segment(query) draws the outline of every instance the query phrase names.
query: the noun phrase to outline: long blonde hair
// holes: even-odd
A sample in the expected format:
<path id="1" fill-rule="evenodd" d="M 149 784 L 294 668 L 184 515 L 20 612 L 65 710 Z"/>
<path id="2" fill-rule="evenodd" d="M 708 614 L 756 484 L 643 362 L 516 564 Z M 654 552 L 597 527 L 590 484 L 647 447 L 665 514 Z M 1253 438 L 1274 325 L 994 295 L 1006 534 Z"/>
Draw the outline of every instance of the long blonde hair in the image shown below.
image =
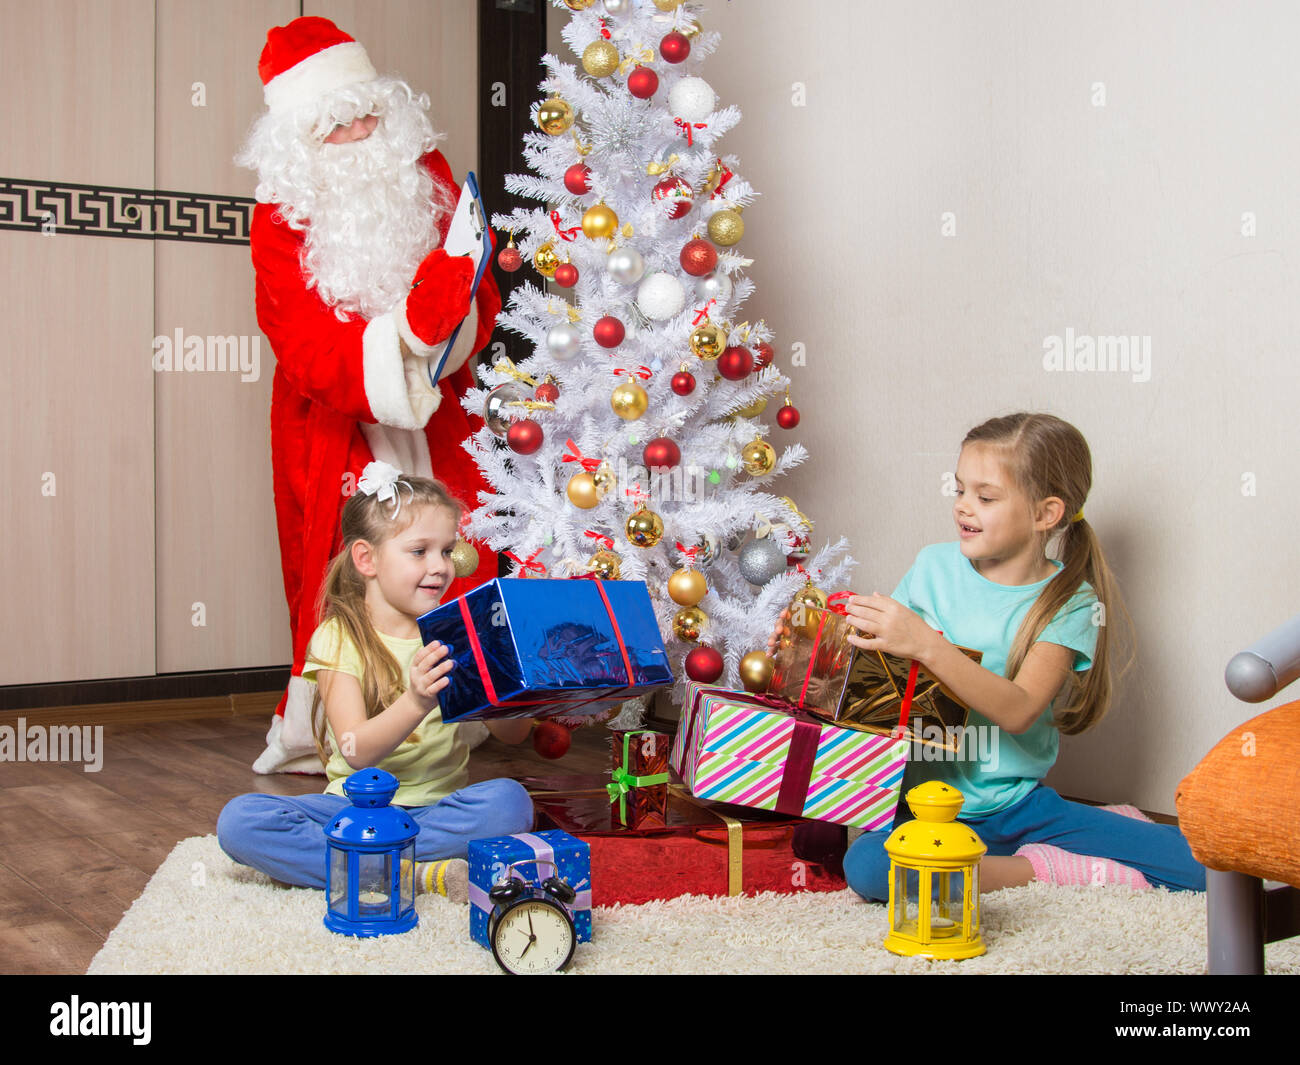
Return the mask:
<path id="1" fill-rule="evenodd" d="M 391 516 L 392 503 L 358 490 L 344 506 L 341 522 L 342 549 L 331 561 L 322 582 L 316 613 L 321 623 L 331 618 L 336 619 L 344 634 L 359 651 L 362 667 L 361 683 L 367 719 L 375 717 L 400 696 L 407 686 L 398 663 L 377 633 L 365 604 L 367 578 L 358 571 L 352 559 L 352 545 L 363 539 L 375 549 L 409 527 L 420 507 L 430 506 L 447 508 L 458 526 L 463 507 L 440 482 L 416 476 L 403 476 L 395 487 L 402 501 L 397 516 Z M 318 688 L 313 695 L 311 718 L 317 749 L 323 763 L 328 763 L 326 721 Z"/>
<path id="2" fill-rule="evenodd" d="M 1126 672 L 1133 659 L 1132 623 L 1093 529 L 1085 518 L 1074 519 L 1082 510 L 1092 484 L 1091 452 L 1085 439 L 1076 428 L 1054 415 L 1023 412 L 991 419 L 969 431 L 962 444 L 982 443 L 998 450 L 1007 474 L 1034 504 L 1053 496 L 1062 499 L 1065 511 L 1057 524 L 1043 534 L 1044 555 L 1050 538 L 1061 533 L 1060 556 L 1064 567 L 1048 582 L 1020 624 L 1006 664 L 1005 676 L 1015 677 L 1029 651 L 1049 623 L 1086 581 L 1093 589 L 1101 608 L 1092 663 L 1080 682 L 1078 671 L 1071 671 L 1068 700 L 1055 713 L 1057 727 L 1065 734 L 1079 734 L 1099 722 L 1110 706 L 1113 681 Z M 1115 650 L 1120 642 L 1129 650 L 1123 668 L 1114 673 Z M 1116 619 L 1121 622 L 1122 634 L 1114 633 Z"/>

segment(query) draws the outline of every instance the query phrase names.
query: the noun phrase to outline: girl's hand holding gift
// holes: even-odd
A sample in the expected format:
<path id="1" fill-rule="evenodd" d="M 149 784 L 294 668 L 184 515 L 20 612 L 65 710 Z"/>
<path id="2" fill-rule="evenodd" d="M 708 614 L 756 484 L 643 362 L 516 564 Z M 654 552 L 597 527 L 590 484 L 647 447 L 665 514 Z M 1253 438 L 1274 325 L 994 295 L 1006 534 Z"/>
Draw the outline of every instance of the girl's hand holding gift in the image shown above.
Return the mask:
<path id="1" fill-rule="evenodd" d="M 767 654 L 774 657 L 781 644 L 781 640 L 790 636 L 792 632 L 790 625 L 791 612 L 788 608 L 779 615 L 767 644 Z"/>
<path id="2" fill-rule="evenodd" d="M 863 635 L 852 632 L 846 637 L 849 643 L 861 649 L 881 651 L 903 658 L 926 662 L 944 641 L 942 636 L 934 630 L 915 612 L 888 596 L 875 593 L 869 596 L 851 596 L 846 607 L 846 619 L 851 627 Z"/>
<path id="3" fill-rule="evenodd" d="M 430 713 L 438 704 L 437 694 L 449 685 L 448 675 L 454 667 L 455 661 L 449 658 L 447 646 L 435 640 L 416 652 L 410 668 L 410 690 L 420 706 Z"/>

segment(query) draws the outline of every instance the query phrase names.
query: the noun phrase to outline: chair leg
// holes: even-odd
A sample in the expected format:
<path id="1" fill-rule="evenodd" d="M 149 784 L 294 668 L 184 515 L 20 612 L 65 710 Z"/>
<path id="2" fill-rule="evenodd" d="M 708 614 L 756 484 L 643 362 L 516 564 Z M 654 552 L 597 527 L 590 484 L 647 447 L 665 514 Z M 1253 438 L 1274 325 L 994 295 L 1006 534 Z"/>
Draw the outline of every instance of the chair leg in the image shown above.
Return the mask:
<path id="1" fill-rule="evenodd" d="M 1208 973 L 1218 975 L 1262 975 L 1264 971 L 1264 897 L 1262 880 L 1239 873 L 1207 869 Z"/>

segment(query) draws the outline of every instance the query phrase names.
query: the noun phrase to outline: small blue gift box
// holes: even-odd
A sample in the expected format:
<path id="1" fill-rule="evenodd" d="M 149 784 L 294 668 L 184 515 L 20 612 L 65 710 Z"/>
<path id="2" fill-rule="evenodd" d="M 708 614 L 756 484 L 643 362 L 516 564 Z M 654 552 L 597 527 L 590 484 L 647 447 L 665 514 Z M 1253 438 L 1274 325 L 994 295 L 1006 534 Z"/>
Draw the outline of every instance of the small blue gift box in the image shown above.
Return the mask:
<path id="1" fill-rule="evenodd" d="M 590 849 L 587 843 L 561 830 L 547 830 L 471 841 L 468 847 L 470 918 L 471 939 L 490 950 L 489 921 L 494 907 L 488 893 L 493 885 L 504 878 L 512 863 L 530 863 L 517 866 L 510 872 L 530 885 L 538 885 L 553 873 L 548 863 L 554 863 L 558 876 L 576 891 L 576 898 L 567 907 L 573 919 L 577 942 L 589 942 L 591 938 L 591 904 Z"/>
<path id="2" fill-rule="evenodd" d="M 447 686 L 437 697 L 444 723 L 481 718 L 593 715 L 634 697 L 674 682 L 656 617 L 644 582 L 515 578 L 491 580 L 417 619 L 424 643 L 436 640 L 446 645 L 455 661 Z"/>

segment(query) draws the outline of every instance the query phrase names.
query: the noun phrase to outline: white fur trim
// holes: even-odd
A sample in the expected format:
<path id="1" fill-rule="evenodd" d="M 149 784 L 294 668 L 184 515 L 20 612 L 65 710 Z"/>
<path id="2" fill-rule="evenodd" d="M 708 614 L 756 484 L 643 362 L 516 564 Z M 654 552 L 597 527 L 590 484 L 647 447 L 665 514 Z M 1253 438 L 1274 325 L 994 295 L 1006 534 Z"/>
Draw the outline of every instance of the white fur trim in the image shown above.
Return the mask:
<path id="1" fill-rule="evenodd" d="M 407 297 L 403 297 L 402 301 L 396 306 L 392 312 L 396 323 L 399 335 L 411 352 L 417 355 L 427 356 L 433 353 L 436 347 L 424 343 L 412 331 L 407 318 L 406 309 Z"/>
<path id="2" fill-rule="evenodd" d="M 402 353 L 394 310 L 371 319 L 363 333 L 363 379 L 366 398 L 377 421 L 397 428 L 422 429 L 436 405 L 436 402 L 422 420 L 418 419 L 408 395 L 408 376 Z"/>
<path id="3" fill-rule="evenodd" d="M 360 42 L 352 41 L 338 44 L 311 55 L 277 76 L 264 86 L 264 100 L 270 112 L 282 113 L 306 104 L 315 103 L 324 96 L 347 85 L 375 80 L 378 75 Z"/>

